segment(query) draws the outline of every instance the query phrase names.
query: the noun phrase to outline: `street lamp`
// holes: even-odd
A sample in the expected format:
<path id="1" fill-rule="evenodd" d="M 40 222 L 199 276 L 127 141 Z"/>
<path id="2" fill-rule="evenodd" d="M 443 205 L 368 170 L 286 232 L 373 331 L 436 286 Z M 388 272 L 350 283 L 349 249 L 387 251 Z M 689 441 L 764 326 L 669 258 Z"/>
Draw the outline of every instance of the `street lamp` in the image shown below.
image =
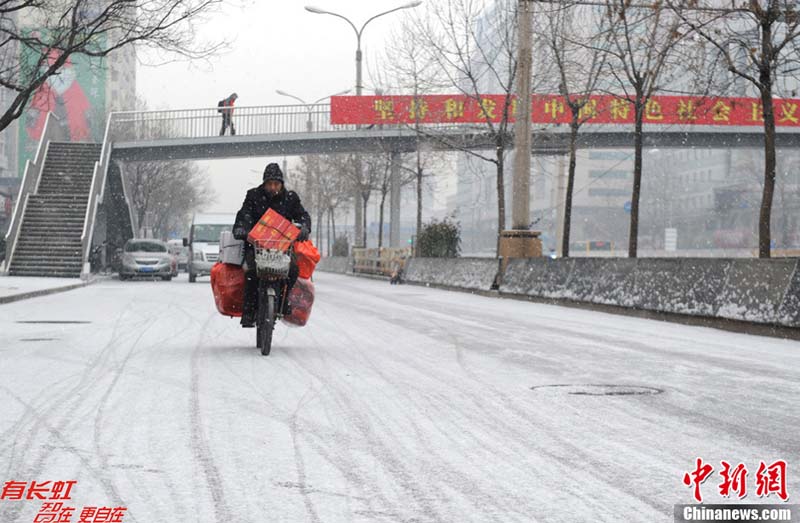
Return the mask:
<path id="1" fill-rule="evenodd" d="M 316 14 L 325 14 L 337 17 L 346 21 L 353 29 L 356 35 L 357 40 L 356 61 L 356 95 L 359 96 L 362 94 L 362 62 L 361 37 L 366 26 L 372 21 L 380 17 L 399 10 L 417 7 L 422 4 L 422 0 L 416 0 L 377 14 L 366 20 L 359 30 L 350 19 L 342 15 L 313 6 L 305 6 L 306 11 Z"/>
<path id="2" fill-rule="evenodd" d="M 333 96 L 337 96 L 346 94 L 350 92 L 350 89 L 342 91 L 320 98 L 312 103 L 308 103 L 303 99 L 279 89 L 274 92 L 279 95 L 288 97 L 298 101 L 306 107 L 308 115 L 307 124 L 307 132 L 309 133 L 313 132 L 312 110 L 315 105 L 324 100 Z M 309 169 L 306 171 L 305 190 L 307 195 L 312 196 L 312 174 Z M 317 243 L 321 245 L 321 223 L 317 227 Z M 315 165 L 313 171 L 317 170 Z"/>
<path id="3" fill-rule="evenodd" d="M 278 89 L 274 92 L 279 95 L 288 97 L 298 101 L 302 104 L 305 105 L 308 113 L 307 126 L 307 132 L 313 132 L 312 111 L 313 106 L 324 100 L 334 96 L 338 96 L 346 94 L 350 92 L 350 89 L 342 91 L 320 98 L 312 103 L 308 103 L 301 98 L 286 92 Z"/>
<path id="4" fill-rule="evenodd" d="M 307 11 L 314 14 L 325 14 L 337 17 L 343 19 L 351 26 L 355 33 L 357 41 L 356 57 L 356 96 L 361 96 L 363 88 L 362 81 L 362 62 L 361 39 L 365 27 L 372 21 L 380 17 L 397 11 L 416 7 L 422 4 L 422 0 L 416 0 L 377 14 L 366 20 L 359 30 L 352 21 L 343 15 L 312 6 L 304 6 Z M 366 238 L 360 218 L 361 212 L 361 208 L 358 204 L 360 195 L 357 194 L 355 199 L 356 203 L 355 208 L 356 216 L 354 229 L 356 233 L 356 237 L 354 242 L 354 246 L 358 245 L 362 238 Z M 361 166 L 360 157 L 356 156 L 356 161 L 354 167 L 359 174 L 361 171 Z"/>

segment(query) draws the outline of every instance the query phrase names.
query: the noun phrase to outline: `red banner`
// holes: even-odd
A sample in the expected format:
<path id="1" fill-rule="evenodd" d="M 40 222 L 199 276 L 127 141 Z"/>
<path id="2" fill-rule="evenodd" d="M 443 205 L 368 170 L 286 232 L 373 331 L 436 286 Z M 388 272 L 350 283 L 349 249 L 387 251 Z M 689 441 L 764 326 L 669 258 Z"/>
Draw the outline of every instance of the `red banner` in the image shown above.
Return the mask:
<path id="1" fill-rule="evenodd" d="M 489 120 L 495 123 L 502 121 L 505 113 L 513 123 L 517 104 L 514 96 L 507 104 L 505 95 L 484 95 L 480 99 L 463 95 L 426 95 L 415 98 L 411 96 L 336 96 L 331 98 L 331 124 L 387 125 L 420 123 L 425 124 L 454 123 L 484 123 Z M 725 126 L 749 126 L 763 125 L 763 111 L 760 98 L 735 98 L 676 96 L 654 96 L 646 103 L 643 120 L 645 124 L 679 124 Z M 590 124 L 634 124 L 634 104 L 628 100 L 610 95 L 590 96 L 579 112 L 580 121 Z M 539 124 L 568 124 L 571 120 L 571 112 L 563 97 L 556 95 L 535 95 L 532 101 L 532 122 Z M 777 126 L 800 127 L 800 99 L 775 99 L 773 103 Z"/>

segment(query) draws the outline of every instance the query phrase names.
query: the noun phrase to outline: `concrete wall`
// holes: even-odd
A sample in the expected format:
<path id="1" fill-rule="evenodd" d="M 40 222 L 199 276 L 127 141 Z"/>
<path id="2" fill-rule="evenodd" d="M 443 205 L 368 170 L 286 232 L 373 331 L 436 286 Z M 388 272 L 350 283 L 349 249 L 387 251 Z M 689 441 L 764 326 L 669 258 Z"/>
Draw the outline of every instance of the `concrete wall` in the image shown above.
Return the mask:
<path id="1" fill-rule="evenodd" d="M 581 301 L 672 313 L 733 319 L 761 323 L 800 327 L 800 273 L 797 259 L 696 259 L 689 258 L 651 259 L 579 259 L 553 260 L 541 259 L 511 260 L 500 288 L 500 292 L 547 298 Z"/>
<path id="2" fill-rule="evenodd" d="M 501 293 L 602 304 L 685 315 L 722 318 L 800 328 L 800 260 L 787 258 L 766 260 L 754 259 L 674 258 L 575 258 L 565 259 L 536 258 L 510 260 L 500 286 Z M 405 279 L 409 283 L 430 284 L 472 290 L 490 291 L 498 270 L 498 260 L 491 258 L 412 258 L 406 266 Z M 318 266 L 319 270 L 342 273 L 351 272 L 352 258 L 323 258 Z"/>
<path id="3" fill-rule="evenodd" d="M 498 270 L 498 260 L 490 258 L 411 258 L 407 264 L 403 280 L 413 283 L 425 283 L 476 290 L 490 290 Z"/>

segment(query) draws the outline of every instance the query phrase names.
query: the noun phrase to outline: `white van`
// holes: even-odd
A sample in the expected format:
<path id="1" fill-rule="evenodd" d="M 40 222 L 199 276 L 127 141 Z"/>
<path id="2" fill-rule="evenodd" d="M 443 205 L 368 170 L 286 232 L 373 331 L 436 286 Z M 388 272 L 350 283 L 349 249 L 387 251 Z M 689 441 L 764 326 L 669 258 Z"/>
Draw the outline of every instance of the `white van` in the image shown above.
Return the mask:
<path id="1" fill-rule="evenodd" d="M 198 276 L 210 275 L 211 267 L 219 260 L 219 245 L 220 233 L 224 231 L 231 231 L 235 220 L 235 214 L 219 213 L 199 213 L 194 215 L 189 238 L 184 238 L 184 246 L 189 247 L 187 270 L 190 282 L 195 282 Z"/>

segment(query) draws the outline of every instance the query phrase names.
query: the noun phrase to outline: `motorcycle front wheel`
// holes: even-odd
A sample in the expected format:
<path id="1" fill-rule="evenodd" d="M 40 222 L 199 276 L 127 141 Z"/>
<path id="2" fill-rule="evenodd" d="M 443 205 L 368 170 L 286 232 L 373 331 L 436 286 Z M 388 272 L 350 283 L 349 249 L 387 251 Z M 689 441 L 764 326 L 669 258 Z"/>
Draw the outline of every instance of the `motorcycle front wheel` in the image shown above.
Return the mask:
<path id="1" fill-rule="evenodd" d="M 257 321 L 257 343 L 262 355 L 266 356 L 269 355 L 271 350 L 272 336 L 275 324 L 275 295 L 266 289 L 262 289 L 259 293 L 259 301 Z"/>

